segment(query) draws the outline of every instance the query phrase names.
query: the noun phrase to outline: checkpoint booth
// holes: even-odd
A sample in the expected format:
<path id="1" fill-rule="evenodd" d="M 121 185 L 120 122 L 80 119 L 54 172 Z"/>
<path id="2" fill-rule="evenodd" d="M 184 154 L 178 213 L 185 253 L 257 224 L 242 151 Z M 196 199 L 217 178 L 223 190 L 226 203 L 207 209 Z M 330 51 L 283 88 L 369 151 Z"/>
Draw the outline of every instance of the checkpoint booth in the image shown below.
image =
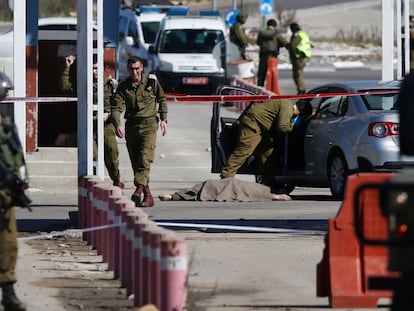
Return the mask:
<path id="1" fill-rule="evenodd" d="M 76 18 L 61 19 L 66 20 L 66 24 L 57 25 L 52 22 L 46 26 L 39 25 L 38 40 L 38 93 L 39 97 L 66 97 L 71 96 L 76 97 L 76 94 L 67 94 L 61 90 L 61 76 L 65 66 L 65 57 L 71 54 L 76 55 L 76 40 L 77 36 L 76 25 Z M 59 135 L 76 135 L 77 129 L 77 102 L 39 102 L 38 107 L 38 147 L 51 147 L 56 146 L 56 140 Z M 76 62 L 71 66 L 70 75 L 70 81 L 75 84 L 76 82 Z M 76 141 L 71 141 L 62 147 L 76 147 Z"/>

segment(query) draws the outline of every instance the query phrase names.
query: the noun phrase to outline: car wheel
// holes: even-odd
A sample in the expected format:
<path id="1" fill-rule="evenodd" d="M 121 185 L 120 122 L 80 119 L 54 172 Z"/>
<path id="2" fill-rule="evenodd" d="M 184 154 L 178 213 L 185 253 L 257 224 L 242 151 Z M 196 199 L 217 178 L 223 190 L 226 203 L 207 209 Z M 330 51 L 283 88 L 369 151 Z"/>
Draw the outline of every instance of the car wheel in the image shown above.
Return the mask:
<path id="1" fill-rule="evenodd" d="M 340 152 L 335 152 L 331 157 L 329 163 L 329 180 L 330 188 L 333 198 L 338 199 L 343 199 L 348 171 L 348 167 L 344 157 Z"/>

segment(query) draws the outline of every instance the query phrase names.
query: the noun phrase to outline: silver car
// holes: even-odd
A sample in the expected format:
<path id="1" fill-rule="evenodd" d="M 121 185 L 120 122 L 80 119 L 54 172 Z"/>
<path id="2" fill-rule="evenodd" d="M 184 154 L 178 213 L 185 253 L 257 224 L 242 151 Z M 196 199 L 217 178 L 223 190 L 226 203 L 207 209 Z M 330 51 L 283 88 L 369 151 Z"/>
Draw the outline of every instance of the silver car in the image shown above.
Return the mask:
<path id="1" fill-rule="evenodd" d="M 389 171 L 399 171 L 406 163 L 400 160 L 399 143 L 399 116 L 397 108 L 399 89 L 401 81 L 382 82 L 378 81 L 351 81 L 325 84 L 311 90 L 305 95 L 313 108 L 313 113 L 308 122 L 300 131 L 295 131 L 275 140 L 278 144 L 275 149 L 283 150 L 280 156 L 280 170 L 275 177 L 275 181 L 289 193 L 297 186 L 324 187 L 330 187 L 332 196 L 337 199 L 343 198 L 348 175 L 356 172 Z M 211 126 L 212 160 L 212 173 L 219 173 L 227 158 L 234 146 L 238 130 L 237 119 L 220 117 L 220 107 L 223 103 L 214 103 Z M 254 155 L 239 170 L 238 174 L 257 174 Z M 250 95 L 253 92 L 230 86 L 225 86 L 218 90 L 218 95 L 233 94 L 237 88 L 237 94 L 245 93 Z M 259 181 L 260 176 L 256 175 Z"/>

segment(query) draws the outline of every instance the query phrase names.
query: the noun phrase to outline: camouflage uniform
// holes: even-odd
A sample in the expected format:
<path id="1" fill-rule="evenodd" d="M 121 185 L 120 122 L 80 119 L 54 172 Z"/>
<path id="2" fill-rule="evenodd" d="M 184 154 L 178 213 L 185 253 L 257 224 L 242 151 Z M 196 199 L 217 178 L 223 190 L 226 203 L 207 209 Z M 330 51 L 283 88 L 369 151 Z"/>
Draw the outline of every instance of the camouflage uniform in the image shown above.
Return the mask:
<path id="1" fill-rule="evenodd" d="M 112 121 L 111 114 L 108 119 L 104 124 L 104 160 L 106 168 L 111 179 L 114 183 L 114 185 L 123 185 L 120 183 L 119 160 L 119 153 L 118 144 L 116 140 L 115 128 Z M 104 77 L 104 113 L 111 113 L 111 102 L 117 83 L 115 80 Z M 62 75 L 61 86 L 62 91 L 72 94 L 76 94 L 76 89 L 70 80 L 70 67 L 65 67 Z M 97 133 L 96 114 L 95 112 L 94 121 L 94 133 L 93 158 L 96 162 L 98 153 L 97 138 Z M 98 97 L 97 91 L 98 89 L 97 82 L 94 82 L 93 87 L 93 103 L 97 105 Z"/>
<path id="2" fill-rule="evenodd" d="M 0 183 L 0 285 L 3 290 L 3 298 L 2 303 L 5 310 L 26 310 L 25 305 L 20 302 L 16 297 L 12 286 L 17 281 L 15 272 L 15 268 L 17 260 L 18 247 L 17 242 L 17 230 L 15 212 L 13 207 L 14 201 L 11 190 L 8 186 Z M 15 127 L 11 122 L 10 118 L 3 118 L 0 127 L 0 158 L 8 169 L 18 176 L 20 175 L 19 168 L 24 165 L 24 157 Z M 4 176 L 1 176 L 1 180 L 4 181 Z"/>
<path id="3" fill-rule="evenodd" d="M 134 174 L 134 183 L 137 187 L 141 185 L 147 187 L 149 182 L 150 174 L 150 166 L 154 159 L 158 124 L 158 114 L 161 121 L 167 121 L 167 104 L 163 89 L 157 80 L 155 89 L 148 90 L 147 85 L 148 79 L 148 75 L 142 74 L 141 82 L 138 84 L 132 82 L 131 78 L 128 78 L 124 81 L 120 83 L 114 96 L 113 101 L 112 115 L 114 122 L 115 128 L 121 125 L 120 120 L 120 115 L 125 109 L 125 134 L 126 144 L 128 151 Z"/>
<path id="4" fill-rule="evenodd" d="M 104 113 L 110 113 L 109 118 L 105 121 L 104 126 L 104 161 L 109 175 L 112 181 L 116 183 L 120 181 L 119 163 L 119 153 L 118 144 L 116 140 L 115 128 L 113 122 L 111 114 L 111 101 L 117 85 L 114 85 L 113 80 L 105 77 L 104 80 Z M 94 160 L 97 160 L 98 149 L 97 142 L 97 135 L 95 129 L 94 136 L 94 149 L 93 147 L 94 155 Z M 93 95 L 94 103 L 95 105 L 97 102 L 97 83 L 95 82 L 93 87 L 94 91 Z"/>
<path id="5" fill-rule="evenodd" d="M 248 15 L 247 13 L 242 11 L 237 16 L 236 20 L 237 22 L 233 25 L 231 26 L 230 31 L 229 37 L 231 42 L 238 46 L 241 58 L 243 59 L 247 59 L 245 52 L 246 47 L 248 46 L 249 40 L 248 36 L 246 35 L 245 30 L 242 25 L 247 21 Z"/>
<path id="6" fill-rule="evenodd" d="M 234 177 L 238 170 L 250 156 L 254 154 L 257 157 L 264 183 L 270 186 L 272 183 L 273 177 L 278 167 L 278 162 L 275 158 L 273 138 L 280 133 L 284 133 L 292 131 L 294 125 L 291 121 L 294 113 L 293 102 L 287 99 L 278 99 L 264 102 L 255 106 L 245 113 L 240 120 L 239 131 L 239 137 L 235 148 L 227 159 L 227 163 L 222 169 L 221 178 Z"/>

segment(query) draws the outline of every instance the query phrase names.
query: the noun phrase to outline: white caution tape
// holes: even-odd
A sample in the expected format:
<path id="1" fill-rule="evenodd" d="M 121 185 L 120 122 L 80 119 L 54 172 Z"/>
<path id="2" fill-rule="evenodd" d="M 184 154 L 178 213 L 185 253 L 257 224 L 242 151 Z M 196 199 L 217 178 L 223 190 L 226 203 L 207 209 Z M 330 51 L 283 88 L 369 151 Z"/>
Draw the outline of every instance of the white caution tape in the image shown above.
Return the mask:
<path id="1" fill-rule="evenodd" d="M 164 227 L 188 228 L 208 230 L 209 229 L 214 229 L 238 231 L 243 231 L 269 233 L 296 233 L 319 234 L 327 234 L 323 231 L 315 231 L 296 229 L 272 228 L 263 227 L 243 226 L 224 225 L 204 224 L 185 223 L 163 222 L 156 222 L 157 225 Z M 50 233 L 18 238 L 20 240 L 49 239 L 54 237 L 95 231 L 118 227 L 121 227 L 121 233 L 125 235 L 128 240 L 131 240 L 133 234 L 133 230 L 127 230 L 125 223 L 115 223 L 113 224 L 93 227 L 82 229 L 70 229 L 62 231 L 55 231 Z M 147 251 L 144 246 L 143 249 L 144 253 L 148 256 L 150 255 L 149 246 Z M 137 241 L 136 248 L 142 248 L 142 241 Z"/>
<path id="2" fill-rule="evenodd" d="M 26 237 L 21 237 L 17 239 L 19 240 L 26 240 L 45 239 L 49 239 L 60 236 L 68 235 L 72 235 L 82 233 L 95 231 L 118 227 L 121 225 L 119 224 L 110 224 L 112 225 L 108 225 L 93 227 L 82 229 L 70 229 L 62 231 L 54 231 L 50 233 L 43 234 Z"/>
<path id="3" fill-rule="evenodd" d="M 295 229 L 271 228 L 262 227 L 242 226 L 223 225 L 203 224 L 180 223 L 164 222 L 156 223 L 161 226 L 172 227 L 190 228 L 211 229 L 231 230 L 240 231 L 262 232 L 275 233 L 286 233 L 311 232 L 309 231 Z"/>

